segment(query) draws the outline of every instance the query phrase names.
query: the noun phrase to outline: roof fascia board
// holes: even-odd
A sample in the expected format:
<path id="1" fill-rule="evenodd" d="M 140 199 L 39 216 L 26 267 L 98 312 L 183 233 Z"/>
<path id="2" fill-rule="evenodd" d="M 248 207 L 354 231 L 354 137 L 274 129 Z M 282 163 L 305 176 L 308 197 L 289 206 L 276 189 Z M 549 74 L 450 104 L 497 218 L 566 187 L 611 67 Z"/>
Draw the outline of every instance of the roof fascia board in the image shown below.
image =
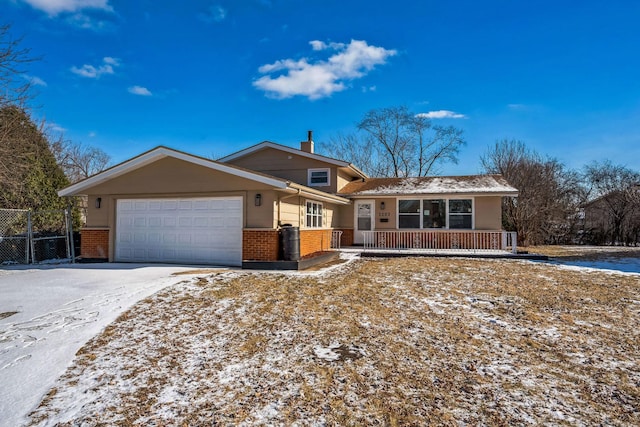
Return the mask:
<path id="1" fill-rule="evenodd" d="M 248 171 L 242 170 L 210 160 L 198 157 L 163 147 L 159 147 L 124 162 L 98 174 L 58 191 L 59 196 L 68 196 L 109 180 L 149 164 L 166 157 L 171 157 L 208 168 L 272 186 L 276 188 L 287 188 L 286 181 L 252 173 Z"/>
<path id="2" fill-rule="evenodd" d="M 347 205 L 351 203 L 349 199 L 344 198 L 344 197 L 331 194 L 316 190 L 294 183 L 289 183 L 289 187 L 293 189 L 298 190 L 304 195 L 332 203 L 339 204 Z"/>

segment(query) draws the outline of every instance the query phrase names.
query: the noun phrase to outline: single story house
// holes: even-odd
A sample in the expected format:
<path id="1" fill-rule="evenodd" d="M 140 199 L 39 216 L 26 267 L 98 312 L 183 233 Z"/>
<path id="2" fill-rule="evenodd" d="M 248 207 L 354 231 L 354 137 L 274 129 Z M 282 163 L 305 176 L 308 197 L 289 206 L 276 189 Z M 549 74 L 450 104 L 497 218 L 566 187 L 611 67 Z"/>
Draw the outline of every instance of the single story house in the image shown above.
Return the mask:
<path id="1" fill-rule="evenodd" d="M 465 247 L 462 236 L 473 235 L 476 241 L 480 231 L 501 233 L 501 197 L 517 195 L 517 191 L 498 175 L 414 178 L 370 178 L 353 164 L 314 153 L 311 133 L 298 149 L 266 141 L 215 161 L 160 146 L 59 191 L 60 196 L 88 196 L 87 224 L 82 230 L 81 257 L 121 262 L 166 262 L 240 266 L 245 261 L 276 261 L 280 256 L 279 231 L 284 224 L 299 228 L 299 257 L 330 250 L 332 241 L 339 235 L 342 245 L 365 244 L 406 247 L 409 241 L 399 232 L 412 232 L 410 245 L 432 245 L 436 238 L 439 246 Z"/>

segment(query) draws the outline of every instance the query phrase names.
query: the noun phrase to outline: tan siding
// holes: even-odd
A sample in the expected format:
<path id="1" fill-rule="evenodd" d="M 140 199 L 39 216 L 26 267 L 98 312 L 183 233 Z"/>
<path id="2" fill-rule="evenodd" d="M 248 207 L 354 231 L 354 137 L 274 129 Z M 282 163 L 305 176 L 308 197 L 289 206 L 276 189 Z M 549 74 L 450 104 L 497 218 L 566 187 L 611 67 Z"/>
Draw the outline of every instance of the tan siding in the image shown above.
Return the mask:
<path id="1" fill-rule="evenodd" d="M 300 201 L 301 197 L 292 197 L 294 198 L 289 198 L 280 202 L 280 220 L 281 224 L 290 224 L 293 226 L 300 226 L 300 216 L 301 212 L 300 207 Z"/>
<path id="2" fill-rule="evenodd" d="M 247 155 L 230 161 L 228 163 L 244 168 L 257 171 L 292 181 L 299 184 L 308 185 L 308 169 L 317 168 L 330 168 L 330 186 L 326 187 L 313 187 L 319 190 L 333 193 L 337 192 L 337 168 L 333 165 L 329 163 L 286 152 L 270 148 L 266 148 Z"/>
<path id="3" fill-rule="evenodd" d="M 354 180 L 354 178 L 348 173 L 344 170 L 340 169 L 337 169 L 336 192 L 338 192 L 345 186 L 350 182 Z"/>
<path id="4" fill-rule="evenodd" d="M 247 191 L 247 196 L 245 202 L 245 228 L 276 228 L 276 207 L 277 193 L 271 190 L 263 191 Z M 261 194 L 261 206 L 255 206 L 255 200 L 256 194 Z"/>
<path id="5" fill-rule="evenodd" d="M 353 228 L 354 224 L 354 206 L 353 202 L 349 205 L 342 205 L 338 207 L 337 215 L 335 217 L 337 223 L 333 227 L 342 228 Z"/>
<path id="6" fill-rule="evenodd" d="M 501 216 L 501 196 L 489 196 L 487 197 L 475 197 L 475 228 L 478 230 L 498 230 L 502 229 Z"/>
<path id="7" fill-rule="evenodd" d="M 165 158 L 95 186 L 87 190 L 89 194 L 97 195 L 102 194 L 121 194 L 150 196 L 155 194 L 184 193 L 207 193 L 227 191 L 241 191 L 271 189 L 268 185 L 249 180 L 173 158 Z"/>
<path id="8" fill-rule="evenodd" d="M 375 199 L 375 224 L 374 229 L 379 230 L 396 229 L 397 213 L 397 203 L 396 199 L 390 198 L 385 198 L 381 199 Z M 385 205 L 384 211 L 381 206 L 383 201 Z M 388 219 L 388 222 L 382 222 L 382 219 Z"/>
<path id="9" fill-rule="evenodd" d="M 106 196 L 89 196 L 88 201 L 86 223 L 86 227 L 104 227 L 108 226 L 109 217 L 109 213 L 113 202 L 111 198 Z M 97 197 L 101 197 L 101 204 L 100 208 L 96 208 L 95 204 Z"/>

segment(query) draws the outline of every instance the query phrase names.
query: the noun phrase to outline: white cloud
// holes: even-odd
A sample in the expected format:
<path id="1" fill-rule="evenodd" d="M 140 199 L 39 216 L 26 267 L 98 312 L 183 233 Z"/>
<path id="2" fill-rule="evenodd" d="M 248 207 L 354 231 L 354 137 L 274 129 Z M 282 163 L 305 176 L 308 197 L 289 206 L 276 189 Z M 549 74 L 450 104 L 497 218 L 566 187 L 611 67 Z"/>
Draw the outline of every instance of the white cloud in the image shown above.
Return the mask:
<path id="1" fill-rule="evenodd" d="M 116 58 L 108 57 L 104 57 L 102 63 L 96 67 L 96 66 L 85 64 L 81 67 L 74 66 L 70 69 L 73 73 L 83 77 L 90 78 L 98 78 L 105 74 L 114 74 L 114 67 L 120 66 L 120 60 Z"/>
<path id="2" fill-rule="evenodd" d="M 48 124 L 48 128 L 52 131 L 59 133 L 63 133 L 67 131 L 67 129 L 55 123 L 52 122 Z"/>
<path id="3" fill-rule="evenodd" d="M 330 96 L 332 93 L 341 91 L 347 88 L 346 82 L 362 77 L 377 65 L 385 64 L 388 58 L 397 54 L 397 51 L 368 45 L 366 41 L 352 40 L 349 44 L 339 43 L 326 43 L 315 40 L 309 43 L 314 51 L 323 51 L 327 50 L 336 51 L 326 60 L 319 60 L 311 61 L 305 57 L 299 60 L 289 59 L 279 60 L 271 64 L 262 65 L 258 70 L 263 76 L 253 82 L 255 87 L 266 92 L 268 96 L 280 99 L 288 98 L 298 95 L 305 96 L 312 100 Z"/>
<path id="4" fill-rule="evenodd" d="M 206 13 L 201 13 L 197 16 L 203 21 L 209 23 L 216 22 L 220 22 L 224 20 L 227 16 L 227 10 L 222 7 L 223 6 L 217 5 L 211 5 L 208 9 Z"/>
<path id="5" fill-rule="evenodd" d="M 312 47 L 313 50 L 316 51 L 325 49 L 327 46 L 324 42 L 316 40 L 309 42 Z"/>
<path id="6" fill-rule="evenodd" d="M 40 86 L 47 87 L 47 83 L 42 79 L 36 76 L 32 76 L 25 74 L 21 75 L 25 80 L 29 81 L 32 85 L 36 86 Z"/>
<path id="7" fill-rule="evenodd" d="M 145 87 L 144 87 L 136 85 L 128 88 L 128 92 L 135 95 L 144 96 L 152 96 L 152 93 Z"/>
<path id="8" fill-rule="evenodd" d="M 415 116 L 422 117 L 432 119 L 457 119 L 466 118 L 465 114 L 456 113 L 452 111 L 446 110 L 440 110 L 436 111 L 432 111 L 425 113 L 420 113 Z"/>
<path id="9" fill-rule="evenodd" d="M 96 132 L 92 131 L 88 133 L 88 136 L 91 138 L 95 137 L 97 135 Z"/>
<path id="10" fill-rule="evenodd" d="M 23 0 L 35 9 L 41 10 L 51 16 L 55 16 L 63 12 L 76 12 L 85 9 L 98 9 L 111 12 L 113 9 L 109 4 L 109 0 Z"/>

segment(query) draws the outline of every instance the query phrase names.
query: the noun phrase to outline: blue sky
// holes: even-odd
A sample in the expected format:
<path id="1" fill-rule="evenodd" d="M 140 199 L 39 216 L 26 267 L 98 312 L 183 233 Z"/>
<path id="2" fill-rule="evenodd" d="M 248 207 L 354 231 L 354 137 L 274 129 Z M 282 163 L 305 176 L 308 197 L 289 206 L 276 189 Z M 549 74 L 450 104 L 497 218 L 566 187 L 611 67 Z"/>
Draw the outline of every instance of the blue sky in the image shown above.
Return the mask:
<path id="1" fill-rule="evenodd" d="M 22 45 L 43 59 L 29 66 L 24 77 L 32 79 L 38 93 L 35 112 L 74 141 L 99 146 L 119 162 L 161 144 L 206 157 L 219 157 L 265 140 L 296 146 L 312 128 L 316 143 L 352 130 L 365 111 L 404 104 L 416 113 L 431 113 L 434 123 L 462 128 L 467 142 L 458 165 L 445 165 L 442 174 L 471 174 L 480 172 L 479 157 L 499 138 L 519 139 L 540 153 L 555 157 L 573 169 L 595 160 L 607 159 L 639 171 L 640 165 L 640 3 L 636 1 L 534 1 L 498 0 L 477 1 L 221 0 L 212 1 L 114 0 L 0 0 L 0 23 L 11 23 L 14 37 L 23 37 Z"/>

